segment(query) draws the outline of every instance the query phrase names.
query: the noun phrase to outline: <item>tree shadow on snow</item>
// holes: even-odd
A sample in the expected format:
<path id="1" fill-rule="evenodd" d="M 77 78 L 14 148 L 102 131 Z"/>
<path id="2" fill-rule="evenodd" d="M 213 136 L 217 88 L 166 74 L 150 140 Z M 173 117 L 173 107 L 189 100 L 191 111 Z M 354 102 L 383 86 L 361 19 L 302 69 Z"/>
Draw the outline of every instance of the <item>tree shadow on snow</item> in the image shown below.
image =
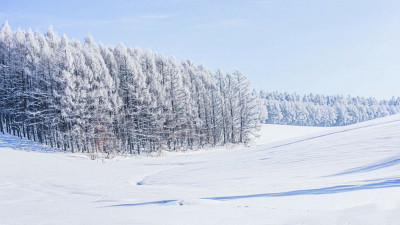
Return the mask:
<path id="1" fill-rule="evenodd" d="M 353 191 L 361 190 L 374 189 L 394 187 L 400 187 L 400 179 L 391 179 L 389 180 L 385 180 L 381 182 L 365 184 L 361 185 L 342 185 L 322 188 L 314 189 L 310 189 L 290 191 L 285 192 L 269 193 L 258 194 L 248 195 L 226 196 L 216 197 L 204 198 L 202 199 L 216 200 L 220 200 L 222 201 L 226 200 L 243 199 L 248 198 L 271 197 L 297 196 L 298 195 L 318 195 L 338 193 Z"/>
<path id="2" fill-rule="evenodd" d="M 202 199 L 213 200 L 226 201 L 230 200 L 251 198 L 270 197 L 284 197 L 288 196 L 311 195 L 318 195 L 339 193 L 346 192 L 361 190 L 375 189 L 395 187 L 400 187 L 400 179 L 389 179 L 381 182 L 365 184 L 361 185 L 342 185 L 322 188 L 314 189 L 310 189 L 290 191 L 284 192 L 268 193 L 248 195 L 226 196 L 215 197 L 201 198 Z M 128 207 L 132 206 L 155 205 L 162 205 L 170 202 L 179 201 L 177 200 L 159 200 L 161 201 L 156 201 L 136 203 L 120 204 L 105 206 L 106 207 Z"/>
<path id="3" fill-rule="evenodd" d="M 400 156 L 396 156 L 398 157 L 392 157 L 364 166 L 354 168 L 335 174 L 327 176 L 327 177 L 343 175 L 357 173 L 366 172 L 381 169 L 387 167 L 393 166 L 399 164 L 400 164 Z"/>
<path id="4" fill-rule="evenodd" d="M 175 201 L 178 201 L 176 200 L 163 200 L 159 201 L 145 202 L 138 203 L 134 203 L 120 204 L 105 206 L 108 207 L 124 207 L 135 206 L 152 205 L 160 205 Z"/>
<path id="5" fill-rule="evenodd" d="M 27 139 L 25 138 L 19 138 L 19 137 L 8 134 L 0 134 L 0 148 L 10 148 L 16 150 L 32 151 L 43 152 L 61 152 L 63 151 L 43 145 Z"/>

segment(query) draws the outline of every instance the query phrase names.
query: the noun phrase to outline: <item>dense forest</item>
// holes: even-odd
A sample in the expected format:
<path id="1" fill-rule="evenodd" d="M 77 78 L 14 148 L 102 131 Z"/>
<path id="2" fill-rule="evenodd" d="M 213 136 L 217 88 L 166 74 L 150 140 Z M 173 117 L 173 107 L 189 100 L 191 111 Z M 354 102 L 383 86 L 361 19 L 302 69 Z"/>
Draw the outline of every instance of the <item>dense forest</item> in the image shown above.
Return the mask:
<path id="1" fill-rule="evenodd" d="M 300 96 L 294 93 L 287 93 L 269 92 L 260 91 L 260 97 L 267 116 L 265 123 L 276 124 L 296 125 L 317 126 L 342 126 L 395 114 L 400 112 L 400 98 L 393 98 L 390 100 L 378 100 L 374 98 L 354 97 L 349 96 L 345 97 L 340 95 L 332 96 L 316 95 L 312 94 Z"/>
<path id="2" fill-rule="evenodd" d="M 162 149 L 173 150 L 182 150 L 233 143 L 247 143 L 259 126 L 260 122 L 264 120 L 258 93 L 252 90 L 247 77 L 237 70 L 231 74 L 220 71 L 212 72 L 204 66 L 196 64 L 190 60 L 179 62 L 173 57 L 167 57 L 149 50 L 134 49 L 123 45 L 111 46 L 96 43 L 90 35 L 82 42 L 69 39 L 65 36 L 59 37 L 50 27 L 47 33 L 18 30 L 13 31 L 6 22 L 0 30 L 0 132 L 5 132 L 68 151 L 91 153 L 95 152 L 140 154 L 144 152 L 154 152 Z"/>
<path id="3" fill-rule="evenodd" d="M 67 151 L 91 153 L 95 152 L 136 154 L 156 152 L 162 149 L 171 150 L 183 150 L 235 143 L 248 143 L 260 127 L 260 122 L 278 124 L 317 126 L 342 126 L 394 114 L 400 112 L 400 98 L 388 100 L 378 100 L 371 98 L 315 95 L 311 94 L 302 96 L 294 93 L 260 92 L 253 91 L 247 77 L 239 71 L 225 73 L 220 70 L 213 72 L 203 65 L 197 65 L 190 60 L 180 62 L 173 57 L 168 57 L 150 50 L 126 47 L 122 44 L 111 46 L 96 43 L 90 35 L 83 42 L 58 36 L 50 27 L 46 33 L 18 30 L 13 32 L 6 22 L 0 30 L 0 131 L 22 137 Z"/>

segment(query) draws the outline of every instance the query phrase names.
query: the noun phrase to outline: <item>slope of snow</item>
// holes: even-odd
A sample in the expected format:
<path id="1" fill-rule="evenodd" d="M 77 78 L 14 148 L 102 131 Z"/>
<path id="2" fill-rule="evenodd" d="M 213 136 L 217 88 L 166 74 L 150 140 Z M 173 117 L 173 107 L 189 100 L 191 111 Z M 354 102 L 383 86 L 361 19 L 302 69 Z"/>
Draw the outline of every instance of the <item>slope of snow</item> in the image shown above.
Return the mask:
<path id="1" fill-rule="evenodd" d="M 255 145 L 263 145 L 271 143 L 289 139 L 303 136 L 323 131 L 335 129 L 331 127 L 322 127 L 300 126 L 281 125 L 275 124 L 262 124 L 259 134 L 260 135 L 255 141 Z"/>
<path id="2" fill-rule="evenodd" d="M 103 162 L 90 160 L 82 155 L 59 152 L 7 135 L 0 135 L 0 224 L 319 224 L 398 224 L 400 219 L 400 115 L 388 117 L 346 127 L 326 128 L 306 128 L 274 125 L 263 130 L 269 139 L 262 135 L 259 141 L 251 147 L 235 149 L 228 151 L 208 151 L 167 155 L 163 157 L 123 159 Z"/>

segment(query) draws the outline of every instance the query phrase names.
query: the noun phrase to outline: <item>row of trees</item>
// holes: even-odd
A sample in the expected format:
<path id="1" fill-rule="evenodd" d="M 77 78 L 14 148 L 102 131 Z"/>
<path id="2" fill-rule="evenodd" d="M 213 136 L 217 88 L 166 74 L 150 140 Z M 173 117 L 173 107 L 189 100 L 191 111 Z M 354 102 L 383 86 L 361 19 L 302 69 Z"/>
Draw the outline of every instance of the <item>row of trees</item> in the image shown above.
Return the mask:
<path id="1" fill-rule="evenodd" d="M 374 98 L 353 97 L 349 96 L 345 97 L 339 95 L 333 96 L 315 95 L 311 94 L 302 96 L 294 93 L 289 93 L 267 92 L 261 91 L 260 94 L 267 116 L 265 123 L 295 125 L 320 126 L 341 126 L 373 119 L 390 115 L 400 112 L 400 98 L 393 98 L 389 101 L 385 100 L 378 100 Z"/>
<path id="2" fill-rule="evenodd" d="M 203 66 L 198 66 L 189 60 L 180 63 L 174 57 L 167 57 L 149 50 L 143 51 L 126 47 L 122 44 L 116 46 L 106 46 L 96 43 L 91 36 L 87 37 L 83 44 L 75 40 L 69 40 L 65 35 L 60 37 L 50 28 L 47 33 L 18 30 L 13 32 L 6 22 L 0 30 L 0 131 L 9 133 L 55 147 L 74 152 L 126 152 L 134 154 L 157 151 L 161 149 L 191 149 L 205 146 L 231 143 L 248 142 L 263 119 L 258 94 L 252 91 L 247 77 L 237 70 L 232 74 L 227 74 L 219 70 L 215 73 Z"/>

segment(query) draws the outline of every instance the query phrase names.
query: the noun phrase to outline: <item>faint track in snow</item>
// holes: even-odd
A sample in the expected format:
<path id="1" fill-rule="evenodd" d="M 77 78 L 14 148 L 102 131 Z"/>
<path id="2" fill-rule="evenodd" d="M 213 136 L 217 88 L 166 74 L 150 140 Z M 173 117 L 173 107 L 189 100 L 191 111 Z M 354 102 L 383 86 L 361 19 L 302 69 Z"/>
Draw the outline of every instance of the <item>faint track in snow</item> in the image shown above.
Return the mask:
<path id="1" fill-rule="evenodd" d="M 112 200 L 107 200 L 106 198 L 113 194 L 118 192 L 121 189 L 126 186 L 130 186 L 134 185 L 136 186 L 140 186 L 144 185 L 146 178 L 150 176 L 154 175 L 167 170 L 179 167 L 179 165 L 176 165 L 172 166 L 154 171 L 151 173 L 141 176 L 140 177 L 135 179 L 135 181 L 129 181 L 132 179 L 122 177 L 120 178 L 120 182 L 121 184 L 116 187 L 112 190 L 101 196 L 102 197 L 94 202 L 105 202 L 110 201 Z"/>

